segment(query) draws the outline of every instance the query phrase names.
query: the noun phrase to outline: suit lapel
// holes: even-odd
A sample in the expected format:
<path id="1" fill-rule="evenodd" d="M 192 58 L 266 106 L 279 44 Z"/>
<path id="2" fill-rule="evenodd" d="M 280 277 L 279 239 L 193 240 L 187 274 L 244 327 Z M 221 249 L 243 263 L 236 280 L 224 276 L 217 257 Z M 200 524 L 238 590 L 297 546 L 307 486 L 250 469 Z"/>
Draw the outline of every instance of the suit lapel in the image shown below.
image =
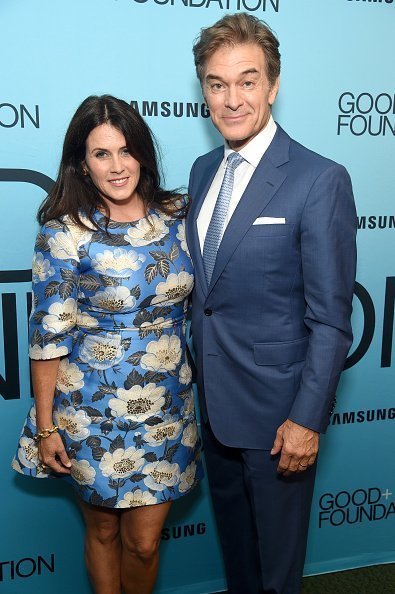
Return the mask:
<path id="1" fill-rule="evenodd" d="M 213 288 L 227 263 L 240 242 L 257 217 L 269 203 L 287 176 L 278 167 L 289 160 L 289 144 L 290 140 L 287 134 L 279 127 L 270 146 L 262 158 L 229 222 L 220 245 L 209 289 L 209 293 Z"/>
<path id="2" fill-rule="evenodd" d="M 199 281 L 205 293 L 207 292 L 207 283 L 204 272 L 202 256 L 197 227 L 197 220 L 205 197 L 211 185 L 218 168 L 223 158 L 223 148 L 221 147 L 215 153 L 214 157 L 210 162 L 208 166 L 199 170 L 200 180 L 190 190 L 192 193 L 192 204 L 188 214 L 186 223 L 187 229 L 188 244 L 192 260 L 194 264 L 196 280 Z"/>

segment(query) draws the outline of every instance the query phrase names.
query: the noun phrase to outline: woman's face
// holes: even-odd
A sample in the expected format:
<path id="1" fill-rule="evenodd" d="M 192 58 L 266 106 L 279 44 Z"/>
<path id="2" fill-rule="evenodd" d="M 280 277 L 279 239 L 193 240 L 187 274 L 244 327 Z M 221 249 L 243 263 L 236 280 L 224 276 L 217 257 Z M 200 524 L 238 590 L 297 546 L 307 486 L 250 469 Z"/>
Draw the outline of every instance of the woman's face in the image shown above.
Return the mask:
<path id="1" fill-rule="evenodd" d="M 93 129 L 86 140 L 86 152 L 83 166 L 89 174 L 92 181 L 104 199 L 110 202 L 129 204 L 133 199 L 138 198 L 136 190 L 140 177 L 140 164 L 128 151 L 123 134 L 116 128 L 109 124 L 102 124 Z"/>

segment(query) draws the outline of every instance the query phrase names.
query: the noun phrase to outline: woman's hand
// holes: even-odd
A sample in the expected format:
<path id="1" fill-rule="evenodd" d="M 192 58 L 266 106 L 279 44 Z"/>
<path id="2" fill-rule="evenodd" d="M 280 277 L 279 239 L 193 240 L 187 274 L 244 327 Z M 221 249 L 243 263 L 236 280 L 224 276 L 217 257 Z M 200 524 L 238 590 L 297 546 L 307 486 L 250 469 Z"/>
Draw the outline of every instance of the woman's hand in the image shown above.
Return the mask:
<path id="1" fill-rule="evenodd" d="M 71 463 L 65 449 L 61 438 L 59 434 L 56 432 L 44 439 L 40 439 L 38 446 L 39 458 L 42 465 L 57 473 L 66 474 L 70 474 Z"/>
<path id="2" fill-rule="evenodd" d="M 53 426 L 53 402 L 56 385 L 58 371 L 60 362 L 60 358 L 46 360 L 35 360 L 31 361 L 31 366 L 33 389 L 36 405 L 36 410 L 37 432 Z M 71 464 L 64 447 L 61 437 L 58 432 L 54 432 L 45 438 L 41 438 L 38 442 L 38 452 L 41 465 L 57 473 L 64 474 L 70 474 Z"/>

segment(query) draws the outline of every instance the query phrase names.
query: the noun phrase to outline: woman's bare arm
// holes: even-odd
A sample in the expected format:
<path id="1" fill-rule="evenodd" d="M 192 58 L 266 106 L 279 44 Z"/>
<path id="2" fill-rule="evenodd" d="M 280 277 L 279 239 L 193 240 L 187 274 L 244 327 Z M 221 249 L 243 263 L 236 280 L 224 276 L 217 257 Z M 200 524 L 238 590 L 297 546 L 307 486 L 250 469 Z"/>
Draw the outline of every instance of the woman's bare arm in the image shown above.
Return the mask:
<path id="1" fill-rule="evenodd" d="M 46 360 L 31 360 L 32 383 L 36 406 L 36 420 L 38 433 L 45 429 L 51 428 L 53 424 L 53 402 L 57 375 L 59 367 L 60 358 Z M 70 474 L 70 462 L 59 434 L 55 432 L 45 439 L 40 439 L 38 443 L 39 455 L 41 462 L 55 472 L 66 474 Z"/>

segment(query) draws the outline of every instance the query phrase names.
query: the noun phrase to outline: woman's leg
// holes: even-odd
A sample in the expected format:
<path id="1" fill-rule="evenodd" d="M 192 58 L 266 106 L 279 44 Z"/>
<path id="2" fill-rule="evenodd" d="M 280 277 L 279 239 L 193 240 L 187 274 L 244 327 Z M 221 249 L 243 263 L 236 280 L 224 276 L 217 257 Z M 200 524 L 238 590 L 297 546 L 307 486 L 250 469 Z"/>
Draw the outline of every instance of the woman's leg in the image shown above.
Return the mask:
<path id="1" fill-rule="evenodd" d="M 151 594 L 156 580 L 159 560 L 159 546 L 161 538 L 161 531 L 170 508 L 171 502 L 166 503 L 122 510 L 121 523 L 122 556 L 121 567 L 121 581 L 124 594 Z"/>
<path id="2" fill-rule="evenodd" d="M 96 594 L 121 594 L 121 571 L 120 567 L 121 555 L 120 520 L 121 514 L 120 510 L 114 510 L 88 504 L 84 502 L 80 503 L 86 526 L 85 549 L 85 559 L 88 572 L 90 578 Z"/>

